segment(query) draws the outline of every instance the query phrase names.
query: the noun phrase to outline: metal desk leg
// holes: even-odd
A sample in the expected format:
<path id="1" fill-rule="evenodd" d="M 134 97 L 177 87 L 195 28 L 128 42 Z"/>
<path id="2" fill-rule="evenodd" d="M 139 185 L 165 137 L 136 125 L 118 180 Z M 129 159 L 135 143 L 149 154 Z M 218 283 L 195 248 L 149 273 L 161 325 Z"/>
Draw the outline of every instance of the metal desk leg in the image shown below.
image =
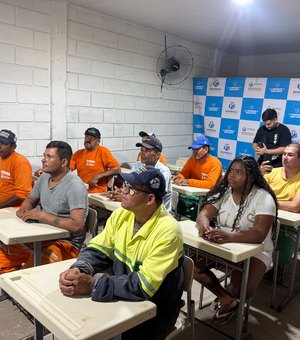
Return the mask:
<path id="1" fill-rule="evenodd" d="M 297 235 L 295 245 L 294 254 L 292 264 L 292 270 L 289 287 L 289 291 L 287 296 L 282 300 L 277 309 L 278 312 L 281 312 L 288 304 L 293 298 L 294 296 L 298 294 L 299 290 L 299 288 L 295 289 L 294 288 L 295 279 L 297 266 L 297 260 L 299 243 L 300 235 L 300 228 L 298 225 L 297 230 Z"/>
<path id="2" fill-rule="evenodd" d="M 0 288 L 0 302 L 5 300 L 8 299 L 9 296 L 8 295 L 5 291 Z"/>
<path id="3" fill-rule="evenodd" d="M 34 242 L 34 266 L 39 266 L 41 263 L 41 241 L 38 241 Z"/>
<path id="4" fill-rule="evenodd" d="M 242 337 L 243 324 L 244 310 L 246 298 L 247 287 L 248 279 L 250 264 L 250 258 L 248 258 L 248 259 L 244 261 L 243 268 L 243 273 L 241 287 L 240 296 L 240 300 L 238 312 L 238 317 L 237 321 L 236 334 L 235 338 L 236 340 L 240 340 Z"/>
<path id="5" fill-rule="evenodd" d="M 41 263 L 41 241 L 38 241 L 34 242 L 34 266 L 39 266 Z M 34 333 L 34 339 L 37 340 L 42 340 L 43 338 L 43 325 L 36 319 L 34 319 L 35 330 Z"/>
<path id="6" fill-rule="evenodd" d="M 34 319 L 35 328 L 34 333 L 34 339 L 37 340 L 42 340 L 43 338 L 43 325 L 36 319 Z"/>

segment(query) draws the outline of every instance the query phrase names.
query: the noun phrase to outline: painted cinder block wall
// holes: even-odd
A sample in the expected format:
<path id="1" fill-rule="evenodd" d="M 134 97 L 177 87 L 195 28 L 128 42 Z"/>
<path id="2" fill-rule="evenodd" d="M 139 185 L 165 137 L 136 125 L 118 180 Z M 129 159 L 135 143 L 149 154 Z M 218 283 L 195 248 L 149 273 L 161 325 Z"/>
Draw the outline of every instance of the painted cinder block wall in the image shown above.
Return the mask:
<path id="1" fill-rule="evenodd" d="M 120 162 L 134 162 L 137 154 L 136 143 L 139 139 L 138 134 L 139 130 L 154 131 L 162 141 L 168 161 L 172 163 L 179 156 L 189 156 L 187 146 L 192 142 L 193 122 L 193 106 L 192 77 L 224 75 L 235 77 L 238 65 L 238 58 L 175 36 L 167 35 L 168 46 L 180 44 L 186 47 L 192 52 L 194 60 L 193 72 L 185 82 L 177 86 L 165 86 L 161 92 L 160 82 L 155 73 L 156 60 L 164 48 L 164 32 L 160 32 L 83 8 L 71 5 L 64 1 L 48 0 L 0 0 L 0 127 L 13 130 L 18 135 L 18 151 L 29 157 L 34 167 L 38 166 L 46 144 L 51 140 L 57 139 L 69 141 L 74 150 L 82 147 L 83 133 L 88 126 L 96 126 L 102 133 L 102 144 L 108 147 Z"/>

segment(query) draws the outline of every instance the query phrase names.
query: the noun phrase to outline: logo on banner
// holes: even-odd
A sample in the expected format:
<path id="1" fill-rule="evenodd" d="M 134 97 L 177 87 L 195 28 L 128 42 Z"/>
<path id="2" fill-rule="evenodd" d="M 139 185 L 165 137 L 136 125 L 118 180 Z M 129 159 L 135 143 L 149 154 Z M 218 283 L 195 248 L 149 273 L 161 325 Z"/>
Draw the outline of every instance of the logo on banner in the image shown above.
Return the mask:
<path id="1" fill-rule="evenodd" d="M 208 116 L 219 117 L 221 116 L 222 110 L 223 101 L 223 97 L 214 97 L 208 96 L 206 99 L 205 110 L 204 114 Z"/>
<path id="2" fill-rule="evenodd" d="M 252 141 L 251 143 L 247 142 L 238 141 L 237 143 L 236 152 L 236 156 L 242 155 L 255 156 L 255 153 L 253 149 L 252 148 Z"/>
<path id="3" fill-rule="evenodd" d="M 243 78 L 228 78 L 226 79 L 225 90 L 225 96 L 228 97 L 242 97 L 243 95 L 245 83 L 245 79 Z"/>
<path id="4" fill-rule="evenodd" d="M 200 115 L 194 115 L 194 133 L 204 133 L 204 117 Z"/>
<path id="5" fill-rule="evenodd" d="M 241 119 L 246 120 L 259 121 L 261 116 L 263 101 L 262 99 L 254 98 L 245 98 L 243 99 L 241 115 Z"/>
<path id="6" fill-rule="evenodd" d="M 298 139 L 297 138 L 298 136 L 296 130 L 291 130 L 290 133 L 291 131 L 291 136 L 292 140 Z"/>
<path id="7" fill-rule="evenodd" d="M 221 122 L 220 137 L 225 139 L 236 140 L 237 138 L 238 129 L 239 121 L 235 119 L 231 119 L 223 118 L 222 117 Z"/>
<path id="8" fill-rule="evenodd" d="M 201 95 L 205 96 L 206 94 L 208 78 L 194 78 L 193 82 L 194 84 L 194 94 L 197 95 Z"/>
<path id="9" fill-rule="evenodd" d="M 246 85 L 245 87 L 243 96 L 246 98 L 263 98 L 265 93 L 266 82 L 266 78 L 246 78 Z"/>
<path id="10" fill-rule="evenodd" d="M 254 137 L 259 127 L 259 121 L 250 121 L 240 120 L 239 127 L 238 136 L 237 140 L 240 141 L 250 143 L 252 143 Z"/>
<path id="11" fill-rule="evenodd" d="M 217 133 L 216 125 L 214 121 L 210 121 L 207 126 L 206 133 L 206 134 L 210 135 L 209 132 L 215 134 Z"/>
<path id="12" fill-rule="evenodd" d="M 214 88 L 215 87 L 219 87 L 220 83 L 219 80 L 214 80 L 212 84 Z"/>
<path id="13" fill-rule="evenodd" d="M 267 81 L 266 91 L 265 94 L 265 98 L 280 99 L 286 99 L 287 97 L 289 86 L 290 79 L 284 78 L 278 79 L 280 78 L 269 78 Z"/>
<path id="14" fill-rule="evenodd" d="M 230 151 L 230 146 L 228 143 L 224 144 L 223 150 L 224 149 L 226 151 Z"/>
<path id="15" fill-rule="evenodd" d="M 230 102 L 228 106 L 230 110 L 232 110 L 236 107 L 234 102 Z"/>
<path id="16" fill-rule="evenodd" d="M 300 101 L 289 101 L 288 99 L 287 103 L 284 118 L 283 123 L 285 124 L 296 125 L 300 125 Z"/>
<path id="17" fill-rule="evenodd" d="M 224 96 L 225 84 L 226 78 L 216 78 L 210 77 L 212 78 L 208 78 L 208 86 L 206 95 L 209 96 Z"/>

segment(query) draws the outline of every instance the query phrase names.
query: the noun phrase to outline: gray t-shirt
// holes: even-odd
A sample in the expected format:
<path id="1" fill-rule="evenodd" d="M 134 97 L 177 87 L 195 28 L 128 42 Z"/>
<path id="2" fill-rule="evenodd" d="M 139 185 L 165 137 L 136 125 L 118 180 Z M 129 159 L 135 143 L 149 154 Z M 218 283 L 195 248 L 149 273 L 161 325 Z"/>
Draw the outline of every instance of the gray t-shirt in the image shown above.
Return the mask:
<path id="1" fill-rule="evenodd" d="M 64 218 L 70 217 L 70 211 L 76 209 L 85 209 L 85 217 L 87 217 L 88 211 L 88 200 L 87 191 L 81 179 L 75 174 L 69 171 L 62 180 L 54 188 L 49 188 L 48 184 L 51 176 L 45 172 L 38 180 L 31 191 L 31 196 L 39 200 L 39 204 L 38 208 L 51 214 Z M 72 233 L 69 239 L 59 240 L 69 242 L 79 250 L 85 238 L 86 231 L 84 227 L 80 234 L 74 234 Z"/>

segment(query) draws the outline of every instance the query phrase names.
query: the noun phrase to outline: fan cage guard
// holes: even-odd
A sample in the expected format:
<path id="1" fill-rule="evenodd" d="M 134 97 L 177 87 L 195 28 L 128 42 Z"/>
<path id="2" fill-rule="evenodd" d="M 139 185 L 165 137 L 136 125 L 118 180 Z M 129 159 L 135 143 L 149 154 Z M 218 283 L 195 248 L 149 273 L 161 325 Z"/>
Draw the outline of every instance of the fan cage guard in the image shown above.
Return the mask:
<path id="1" fill-rule="evenodd" d="M 163 84 L 172 85 L 176 85 L 181 83 L 187 79 L 190 74 L 192 70 L 193 64 L 193 58 L 191 53 L 188 49 L 181 45 L 175 45 L 167 48 L 162 52 L 158 58 L 156 65 L 156 71 L 157 75 Z M 175 63 L 179 63 L 180 67 L 176 70 L 178 65 Z"/>

